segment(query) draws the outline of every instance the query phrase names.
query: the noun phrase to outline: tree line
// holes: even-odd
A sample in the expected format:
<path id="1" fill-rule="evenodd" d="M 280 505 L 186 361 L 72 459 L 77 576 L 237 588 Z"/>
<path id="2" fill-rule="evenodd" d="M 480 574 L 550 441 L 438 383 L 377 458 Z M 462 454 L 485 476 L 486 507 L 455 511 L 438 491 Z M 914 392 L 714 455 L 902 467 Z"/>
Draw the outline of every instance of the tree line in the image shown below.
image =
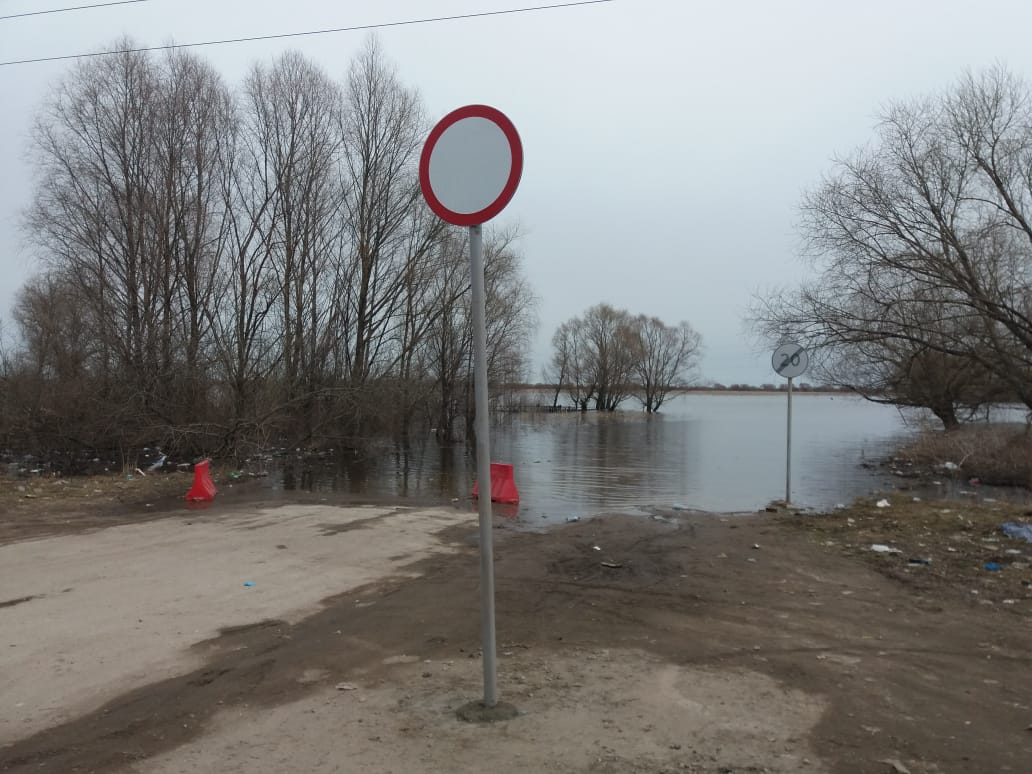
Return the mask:
<path id="1" fill-rule="evenodd" d="M 254 65 L 238 90 L 231 90 L 209 63 L 180 49 L 158 57 L 141 51 L 82 60 L 57 84 L 35 121 L 31 144 L 36 186 L 22 225 L 43 269 L 19 291 L 13 313 L 13 335 L 0 358 L 0 448 L 122 448 L 156 443 L 186 453 L 237 453 L 257 446 L 324 443 L 426 423 L 448 438 L 462 433 L 472 412 L 469 270 L 465 231 L 448 226 L 431 214 L 418 191 L 418 157 L 429 128 L 425 107 L 371 40 L 339 82 L 297 52 Z M 521 381 L 534 324 L 534 301 L 511 230 L 488 234 L 485 245 L 490 379 Z"/>
<path id="2" fill-rule="evenodd" d="M 671 391 L 689 385 L 695 374 L 701 352 L 701 336 L 685 321 L 671 327 L 656 317 L 636 316 L 602 302 L 560 325 L 552 339 L 553 353 L 545 374 L 546 380 L 556 385 L 552 405 L 556 405 L 563 392 L 579 410 L 614 411 L 630 397 L 636 398 L 647 413 L 658 412 Z"/>
<path id="3" fill-rule="evenodd" d="M 930 409 L 948 429 L 956 427 L 966 414 L 994 401 L 1017 401 L 1032 409 L 1032 92 L 1027 81 L 1000 67 L 968 74 L 943 93 L 891 104 L 881 115 L 873 143 L 840 159 L 801 203 L 802 231 L 816 277 L 800 286 L 759 298 L 751 313 L 757 331 L 771 343 L 789 338 L 801 340 L 816 354 L 816 377 L 857 391 L 875 400 Z"/>

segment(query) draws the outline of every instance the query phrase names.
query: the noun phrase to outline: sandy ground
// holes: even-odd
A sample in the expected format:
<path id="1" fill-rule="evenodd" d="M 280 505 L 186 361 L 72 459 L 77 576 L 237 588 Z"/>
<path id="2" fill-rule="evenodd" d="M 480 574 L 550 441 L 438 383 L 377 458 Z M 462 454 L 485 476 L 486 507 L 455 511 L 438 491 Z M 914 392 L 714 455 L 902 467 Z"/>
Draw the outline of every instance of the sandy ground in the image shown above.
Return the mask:
<path id="1" fill-rule="evenodd" d="M 145 523 L 83 528 L 72 518 L 40 514 L 53 523 L 42 539 L 38 523 L 0 548 L 0 771 L 109 772 L 498 772 L 913 772 L 1029 772 L 1032 759 L 1032 599 L 1025 595 L 1004 606 L 960 584 L 923 585 L 842 550 L 841 541 L 784 523 L 783 517 L 657 512 L 656 518 L 604 516 L 538 535 L 495 529 L 500 695 L 519 709 L 517 718 L 490 726 L 460 722 L 454 711 L 481 694 L 475 515 L 453 509 L 218 503 L 209 511 L 149 514 Z"/>
<path id="2" fill-rule="evenodd" d="M 29 735 L 92 710 L 121 693 L 147 683 L 200 668 L 205 658 L 190 645 L 217 636 L 221 630 L 275 618 L 294 623 L 320 608 L 321 599 L 376 581 L 407 575 L 402 568 L 415 558 L 455 549 L 433 538 L 442 528 L 469 520 L 470 516 L 451 509 L 333 508 L 322 506 L 285 506 L 209 516 L 210 512 L 75 535 L 23 542 L 0 547 L 0 606 L 4 650 L 0 656 L 0 693 L 11 712 L 0 713 L 0 744 Z M 326 539 L 350 533 L 351 539 Z"/>

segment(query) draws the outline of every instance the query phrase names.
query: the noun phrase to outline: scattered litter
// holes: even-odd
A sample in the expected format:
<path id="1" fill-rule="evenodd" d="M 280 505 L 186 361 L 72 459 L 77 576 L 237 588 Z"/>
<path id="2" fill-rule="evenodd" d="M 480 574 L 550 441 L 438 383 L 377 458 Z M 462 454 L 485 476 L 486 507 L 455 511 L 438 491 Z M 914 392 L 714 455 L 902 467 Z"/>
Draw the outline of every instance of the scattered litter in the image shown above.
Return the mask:
<path id="1" fill-rule="evenodd" d="M 941 481 L 934 481 L 932 482 L 934 486 L 941 486 L 943 485 Z"/>
<path id="2" fill-rule="evenodd" d="M 1015 522 L 1007 522 L 1001 525 L 1000 529 L 1006 536 L 1014 538 L 1022 539 L 1032 543 L 1032 525 L 1022 524 Z"/>
<path id="3" fill-rule="evenodd" d="M 908 561 L 908 565 L 915 566 L 927 566 L 932 563 L 932 559 L 928 558 L 910 558 Z"/>
<path id="4" fill-rule="evenodd" d="M 343 682 L 336 685 L 336 690 L 341 691 L 350 691 L 357 690 L 357 686 L 353 684 L 345 682 Z"/>
<path id="5" fill-rule="evenodd" d="M 614 569 L 622 568 L 624 566 L 620 563 L 606 561 L 601 562 L 601 566 Z"/>
<path id="6" fill-rule="evenodd" d="M 885 508 L 890 507 L 890 503 L 887 499 L 883 499 L 876 502 L 876 507 L 881 508 Z"/>
<path id="7" fill-rule="evenodd" d="M 981 483 L 980 479 L 976 477 L 973 477 L 968 480 L 969 485 L 975 486 L 979 486 L 982 484 Z"/>
<path id="8" fill-rule="evenodd" d="M 1005 554 L 1016 556 L 1021 556 L 1022 552 L 1018 550 L 1014 549 L 1007 549 Z"/>
<path id="9" fill-rule="evenodd" d="M 892 774 L 910 774 L 910 770 L 898 760 L 894 759 L 884 759 L 877 762 L 890 766 Z"/>
<path id="10" fill-rule="evenodd" d="M 243 583 L 244 587 L 254 587 L 256 583 L 249 581 Z"/>
<path id="11" fill-rule="evenodd" d="M 921 502 L 923 498 L 916 496 L 915 495 L 912 499 L 913 502 Z"/>
<path id="12" fill-rule="evenodd" d="M 753 544 L 752 547 L 753 550 L 760 550 L 761 546 L 758 544 Z"/>
<path id="13" fill-rule="evenodd" d="M 167 455 L 161 455 L 156 461 L 146 469 L 150 472 L 154 472 L 160 470 L 164 465 L 167 460 Z"/>
<path id="14" fill-rule="evenodd" d="M 1009 605 L 1013 605 L 1017 604 L 1017 600 L 1015 599 L 1004 599 L 1003 601 L 1002 599 L 1002 604 Z"/>
<path id="15" fill-rule="evenodd" d="M 581 517 L 577 516 L 570 516 L 572 517 L 567 517 L 565 521 L 568 523 L 579 522 Z"/>
<path id="16" fill-rule="evenodd" d="M 143 470 L 138 467 L 134 471 L 142 477 L 146 477 L 145 472 L 144 474 Z"/>
<path id="17" fill-rule="evenodd" d="M 848 507 L 843 503 L 839 503 L 834 506 L 834 510 L 844 510 Z"/>
<path id="18" fill-rule="evenodd" d="M 946 470 L 954 471 L 955 470 L 959 470 L 960 466 L 954 462 L 948 461 L 941 466 Z"/>
<path id="19" fill-rule="evenodd" d="M 985 570 L 993 572 L 998 572 L 1003 570 L 1003 568 L 1000 564 L 993 562 L 987 562 L 984 566 Z"/>
<path id="20" fill-rule="evenodd" d="M 593 550 L 597 551 L 601 551 L 602 550 L 601 547 L 596 545 L 597 546 L 593 546 Z"/>
<path id="21" fill-rule="evenodd" d="M 900 554 L 903 552 L 899 549 L 893 548 L 887 545 L 881 544 L 871 544 L 871 550 L 875 552 L 880 553 Z"/>

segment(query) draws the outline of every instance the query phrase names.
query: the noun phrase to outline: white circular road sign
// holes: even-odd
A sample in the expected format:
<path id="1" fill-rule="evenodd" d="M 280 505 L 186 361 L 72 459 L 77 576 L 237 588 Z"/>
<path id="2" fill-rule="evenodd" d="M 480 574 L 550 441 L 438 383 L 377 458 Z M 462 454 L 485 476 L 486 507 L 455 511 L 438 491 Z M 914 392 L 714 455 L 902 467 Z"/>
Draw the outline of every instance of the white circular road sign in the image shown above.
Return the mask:
<path id="1" fill-rule="evenodd" d="M 523 151 L 519 136 L 512 122 L 497 109 L 483 105 L 469 105 L 451 112 L 433 128 L 422 150 L 419 171 L 420 185 L 424 196 L 432 211 L 447 222 L 461 226 L 479 225 L 493 218 L 509 203 L 519 184 L 523 165 Z"/>
<path id="2" fill-rule="evenodd" d="M 786 343 L 776 349 L 772 357 L 772 364 L 775 371 L 781 376 L 787 378 L 793 378 L 802 375 L 808 367 L 809 359 L 806 350 L 800 345 L 796 343 Z"/>

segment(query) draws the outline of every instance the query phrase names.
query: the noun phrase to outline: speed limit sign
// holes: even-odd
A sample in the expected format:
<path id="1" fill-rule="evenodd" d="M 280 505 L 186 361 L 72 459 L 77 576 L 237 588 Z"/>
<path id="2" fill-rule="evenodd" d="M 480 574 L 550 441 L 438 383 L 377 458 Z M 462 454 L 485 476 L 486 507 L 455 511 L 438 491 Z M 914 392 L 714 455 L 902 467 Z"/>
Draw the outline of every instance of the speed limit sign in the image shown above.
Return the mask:
<path id="1" fill-rule="evenodd" d="M 808 367 L 809 360 L 806 350 L 800 345 L 796 343 L 788 343 L 782 345 L 775 350 L 772 359 L 773 368 L 780 376 L 791 379 L 802 375 Z"/>

